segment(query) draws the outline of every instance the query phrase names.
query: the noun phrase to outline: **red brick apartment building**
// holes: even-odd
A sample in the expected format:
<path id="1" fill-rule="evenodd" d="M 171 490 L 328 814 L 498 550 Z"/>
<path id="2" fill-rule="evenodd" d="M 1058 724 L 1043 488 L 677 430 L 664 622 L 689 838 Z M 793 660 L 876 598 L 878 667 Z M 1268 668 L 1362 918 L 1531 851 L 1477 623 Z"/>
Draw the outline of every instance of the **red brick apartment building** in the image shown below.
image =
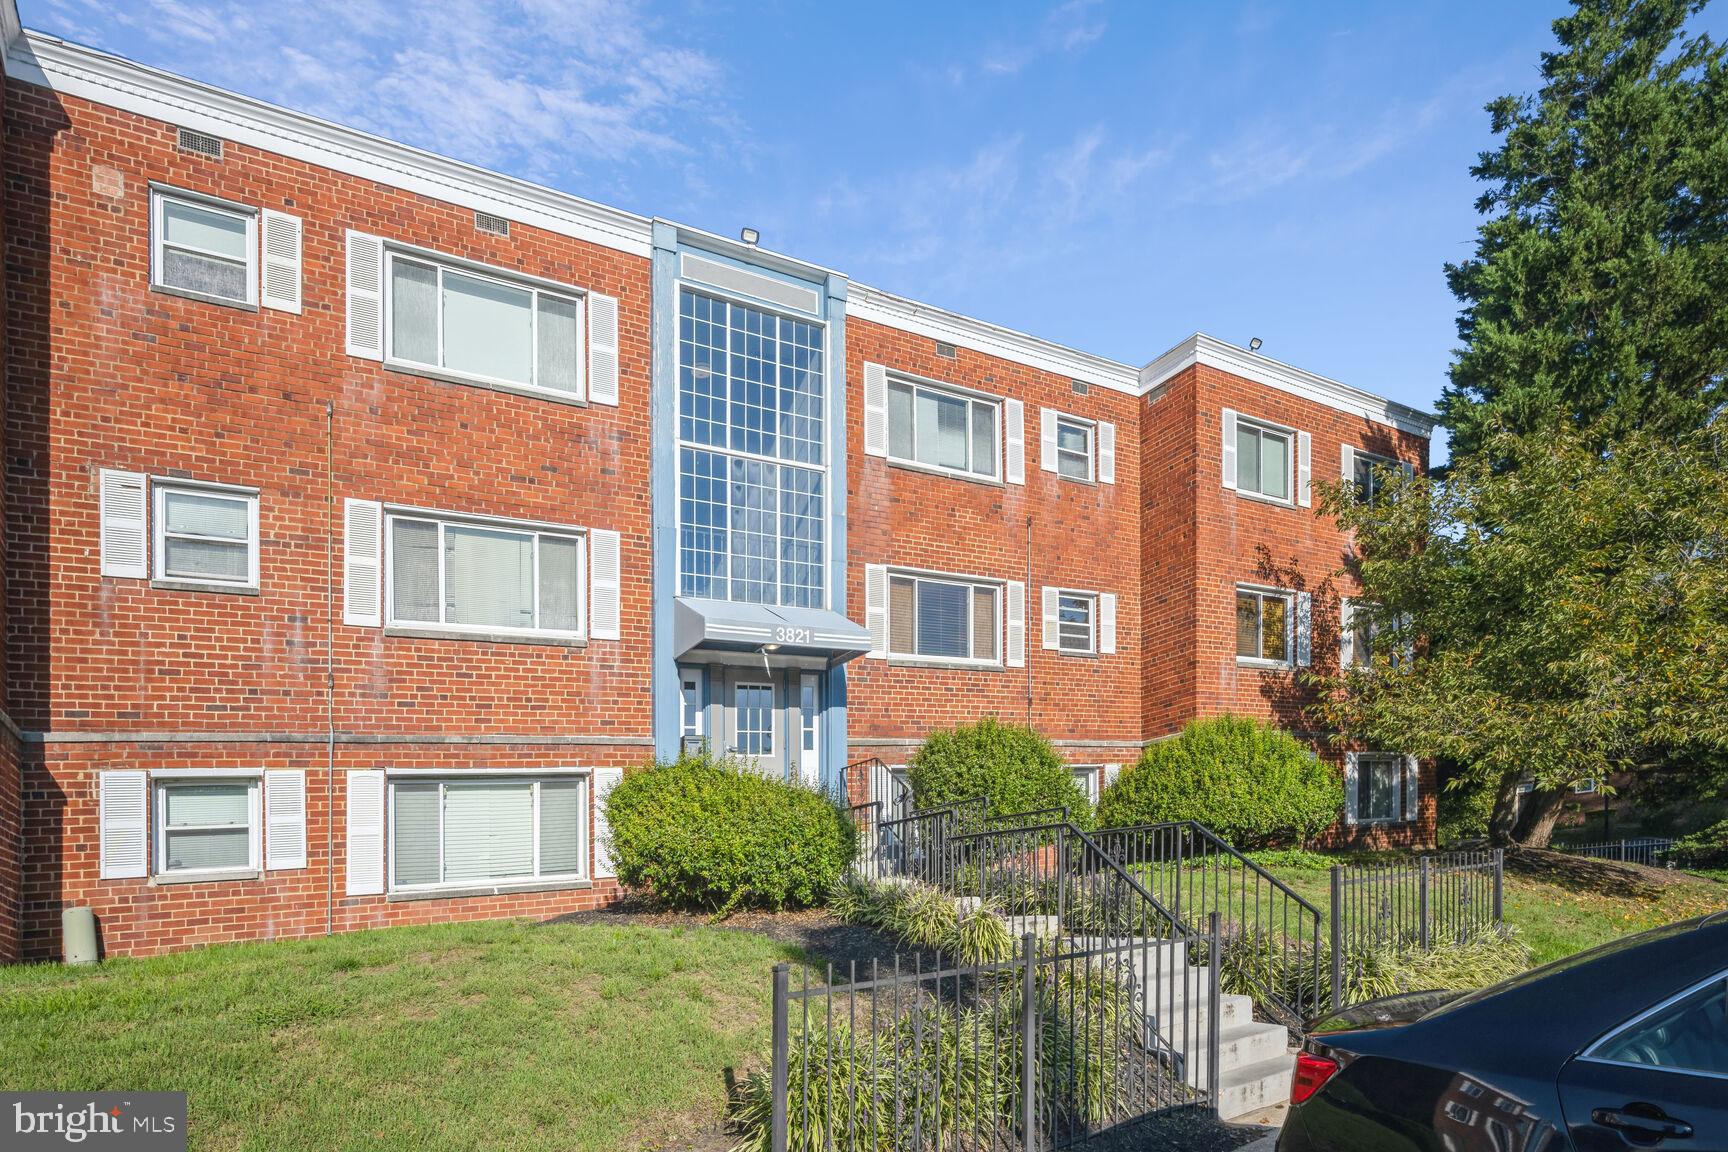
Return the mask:
<path id="1" fill-rule="evenodd" d="M 626 767 L 700 739 L 792 776 L 833 787 L 850 761 L 901 762 L 929 729 L 995 713 L 1045 731 L 1094 788 L 1191 717 L 1238 710 L 1302 728 L 1296 669 L 1340 660 L 1345 536 L 1313 511 L 1312 485 L 1383 461 L 1425 467 L 1431 416 L 1198 334 L 1138 369 L 867 287 L 792 257 L 598 205 L 21 29 L 3 0 L 3 466 L 0 470 L 0 958 L 56 955 L 64 907 L 91 906 L 110 955 L 436 920 L 561 913 L 615 895 L 597 800 Z M 1434 807 L 1414 765 L 1390 750 L 1347 757 L 1353 803 L 1342 835 L 1424 840 Z"/>

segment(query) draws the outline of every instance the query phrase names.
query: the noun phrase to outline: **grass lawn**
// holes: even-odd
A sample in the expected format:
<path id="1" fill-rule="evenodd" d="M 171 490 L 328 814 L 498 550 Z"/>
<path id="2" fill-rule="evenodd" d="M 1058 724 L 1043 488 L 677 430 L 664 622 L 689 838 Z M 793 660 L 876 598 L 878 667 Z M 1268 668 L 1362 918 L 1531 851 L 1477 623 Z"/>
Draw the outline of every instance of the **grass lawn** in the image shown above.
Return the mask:
<path id="1" fill-rule="evenodd" d="M 1503 891 L 1504 916 L 1531 948 L 1535 964 L 1558 959 L 1599 943 L 1661 925 L 1728 908 L 1728 883 L 1707 877 L 1687 875 L 1652 899 L 1607 896 L 1518 875 L 1507 869 Z M 1274 867 L 1268 870 L 1325 913 L 1329 903 L 1329 874 L 1322 870 Z"/>
<path id="2" fill-rule="evenodd" d="M 384 930 L 306 941 L 220 946 L 162 958 L 110 961 L 90 970 L 44 965 L 0 968 L 0 1085 L 9 1090 L 185 1090 L 189 1092 L 192 1149 L 612 1149 L 663 1146 L 717 1126 L 725 1097 L 724 1069 L 758 1064 L 767 1044 L 770 965 L 796 952 L 750 932 L 499 922 Z"/>

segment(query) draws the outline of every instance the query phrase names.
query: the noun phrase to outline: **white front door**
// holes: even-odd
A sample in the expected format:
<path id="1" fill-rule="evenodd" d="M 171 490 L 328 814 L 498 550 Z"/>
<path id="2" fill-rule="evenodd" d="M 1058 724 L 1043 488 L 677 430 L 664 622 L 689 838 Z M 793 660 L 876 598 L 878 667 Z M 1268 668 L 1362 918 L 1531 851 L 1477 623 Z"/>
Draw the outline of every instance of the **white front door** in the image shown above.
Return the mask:
<path id="1" fill-rule="evenodd" d="M 766 673 L 728 672 L 728 726 L 726 752 L 768 775 L 784 777 L 786 769 L 786 740 L 781 728 L 775 679 Z"/>
<path id="2" fill-rule="evenodd" d="M 812 787 L 819 786 L 822 778 L 821 753 L 823 720 L 821 702 L 821 674 L 806 672 L 799 676 L 798 716 L 800 733 L 799 776 L 805 784 Z"/>

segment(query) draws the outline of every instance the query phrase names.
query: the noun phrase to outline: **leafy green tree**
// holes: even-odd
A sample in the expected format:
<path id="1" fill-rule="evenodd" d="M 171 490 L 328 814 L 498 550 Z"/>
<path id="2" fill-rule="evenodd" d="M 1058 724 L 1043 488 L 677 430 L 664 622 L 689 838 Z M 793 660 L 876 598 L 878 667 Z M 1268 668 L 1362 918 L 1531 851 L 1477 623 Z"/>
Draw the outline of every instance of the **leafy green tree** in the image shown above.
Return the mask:
<path id="1" fill-rule="evenodd" d="M 1441 478 L 1387 473 L 1383 498 L 1360 505 L 1346 485 L 1327 486 L 1320 505 L 1355 534 L 1354 571 L 1365 591 L 1353 618 L 1370 633 L 1371 666 L 1308 678 L 1321 692 L 1312 717 L 1347 738 L 1460 763 L 1465 780 L 1496 790 L 1489 835 L 1497 841 L 1544 846 L 1568 786 L 1582 779 L 1606 780 L 1613 772 L 1645 773 L 1663 763 L 1667 749 L 1728 750 L 1728 452 L 1718 431 L 1671 437 L 1634 431 L 1604 453 L 1573 430 L 1540 437 L 1497 436 Z M 1520 804 L 1515 789 L 1527 774 L 1538 788 Z"/>
<path id="2" fill-rule="evenodd" d="M 1461 341 L 1440 406 L 1455 459 L 1485 449 L 1498 429 L 1530 434 L 1567 423 L 1596 429 L 1599 445 L 1639 427 L 1671 435 L 1703 426 L 1728 395 L 1728 74 L 1722 48 L 1703 35 L 1687 35 L 1686 20 L 1704 4 L 1691 0 L 1575 0 L 1574 12 L 1553 22 L 1559 48 L 1542 56 L 1542 86 L 1535 96 L 1506 96 L 1487 105 L 1501 146 L 1482 154 L 1472 174 L 1489 185 L 1476 204 L 1489 219 L 1480 225 L 1473 258 L 1446 269 L 1451 289 L 1463 305 L 1458 324 Z"/>

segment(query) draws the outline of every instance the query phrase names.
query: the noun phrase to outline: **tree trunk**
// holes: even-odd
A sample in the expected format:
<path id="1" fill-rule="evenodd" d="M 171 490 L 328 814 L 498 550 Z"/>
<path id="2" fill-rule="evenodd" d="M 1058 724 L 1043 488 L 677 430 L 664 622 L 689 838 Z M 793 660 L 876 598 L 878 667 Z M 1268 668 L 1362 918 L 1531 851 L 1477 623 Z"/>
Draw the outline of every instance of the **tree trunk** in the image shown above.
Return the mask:
<path id="1" fill-rule="evenodd" d="M 1550 790 L 1538 790 L 1526 795 L 1520 809 L 1513 839 L 1521 846 L 1528 848 L 1547 848 L 1555 825 L 1561 814 L 1568 789 L 1562 788 Z"/>
<path id="2" fill-rule="evenodd" d="M 1498 847 L 1507 847 L 1515 843 L 1515 833 L 1518 821 L 1519 809 L 1517 789 L 1521 774 L 1515 771 L 1508 771 L 1498 784 L 1494 806 L 1489 819 L 1488 836 L 1490 843 Z"/>

